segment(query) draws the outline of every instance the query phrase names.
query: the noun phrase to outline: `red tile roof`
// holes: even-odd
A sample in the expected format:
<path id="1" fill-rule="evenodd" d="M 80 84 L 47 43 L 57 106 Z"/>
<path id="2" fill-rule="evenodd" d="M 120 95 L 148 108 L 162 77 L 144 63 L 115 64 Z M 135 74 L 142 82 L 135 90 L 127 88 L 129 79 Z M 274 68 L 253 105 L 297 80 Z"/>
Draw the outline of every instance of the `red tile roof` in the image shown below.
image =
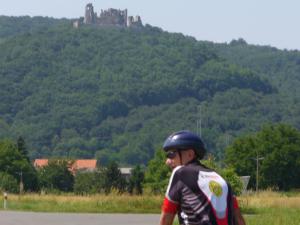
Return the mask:
<path id="1" fill-rule="evenodd" d="M 35 159 L 34 163 L 34 167 L 42 167 L 48 165 L 48 159 Z"/>
<path id="2" fill-rule="evenodd" d="M 96 169 L 97 165 L 97 160 L 95 159 L 78 159 L 80 160 L 75 160 L 73 164 L 70 167 L 70 172 L 71 170 L 73 174 L 74 173 L 79 170 L 92 170 Z M 47 165 L 49 160 L 47 159 L 35 159 L 34 163 L 34 167 L 39 168 L 39 167 L 43 167 Z"/>
<path id="3" fill-rule="evenodd" d="M 96 169 L 97 161 L 98 160 L 93 159 L 89 160 L 85 160 L 81 159 L 79 160 L 75 160 L 74 164 L 71 166 L 71 170 L 74 171 L 76 171 L 82 169 L 92 170 Z"/>

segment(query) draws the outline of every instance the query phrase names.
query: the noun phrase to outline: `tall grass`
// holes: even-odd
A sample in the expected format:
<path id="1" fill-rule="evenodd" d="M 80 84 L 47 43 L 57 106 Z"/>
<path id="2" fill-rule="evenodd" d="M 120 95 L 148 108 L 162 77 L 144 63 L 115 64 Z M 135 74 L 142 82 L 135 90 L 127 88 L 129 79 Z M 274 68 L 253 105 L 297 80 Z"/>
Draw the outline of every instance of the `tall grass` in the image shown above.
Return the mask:
<path id="1" fill-rule="evenodd" d="M 145 196 L 135 196 L 114 194 L 106 195 L 79 196 L 71 195 L 45 195 L 31 194 L 21 195 L 22 196 L 14 195 L 10 195 L 8 198 L 8 209 L 13 210 L 20 210 L 42 212 L 75 212 L 98 213 L 159 213 L 161 208 L 162 198 L 161 196 L 144 195 Z"/>
<path id="2" fill-rule="evenodd" d="M 242 210 L 246 214 L 245 217 L 248 225 L 300 225 L 300 193 L 281 193 L 268 191 L 264 191 L 257 194 L 254 193 L 243 196 L 239 200 Z"/>
<path id="3" fill-rule="evenodd" d="M 68 212 L 105 213 L 160 213 L 163 196 L 159 196 L 147 194 L 140 196 L 133 196 L 126 194 L 121 195 L 114 193 L 115 194 L 105 195 L 77 196 L 71 194 L 65 195 L 48 195 L 28 194 L 19 196 L 17 195 L 8 195 L 8 210 L 16 210 L 42 212 Z M 256 194 L 252 193 L 239 197 L 239 203 L 248 225 L 300 225 L 300 193 L 280 193 L 267 191 Z M 3 201 L 3 197 L 0 197 L 0 201 Z"/>
<path id="4" fill-rule="evenodd" d="M 296 208 L 300 208 L 300 193 L 285 193 L 269 191 L 263 191 L 256 194 L 255 192 L 253 193 L 249 193 L 239 198 L 239 202 L 242 207 L 245 208 Z"/>

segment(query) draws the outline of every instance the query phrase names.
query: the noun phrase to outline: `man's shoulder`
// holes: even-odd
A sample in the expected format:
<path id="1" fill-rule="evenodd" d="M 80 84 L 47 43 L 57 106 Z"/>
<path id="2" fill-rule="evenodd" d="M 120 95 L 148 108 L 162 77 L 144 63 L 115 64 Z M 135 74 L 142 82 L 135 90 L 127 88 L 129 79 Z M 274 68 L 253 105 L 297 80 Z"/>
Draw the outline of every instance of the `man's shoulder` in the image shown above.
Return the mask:
<path id="1" fill-rule="evenodd" d="M 182 176 L 186 176 L 190 175 L 194 173 L 198 173 L 197 174 L 201 171 L 210 172 L 214 172 L 214 170 L 208 168 L 203 166 L 200 164 L 186 164 L 188 165 L 178 166 L 173 170 L 173 174 L 174 174 Z"/>

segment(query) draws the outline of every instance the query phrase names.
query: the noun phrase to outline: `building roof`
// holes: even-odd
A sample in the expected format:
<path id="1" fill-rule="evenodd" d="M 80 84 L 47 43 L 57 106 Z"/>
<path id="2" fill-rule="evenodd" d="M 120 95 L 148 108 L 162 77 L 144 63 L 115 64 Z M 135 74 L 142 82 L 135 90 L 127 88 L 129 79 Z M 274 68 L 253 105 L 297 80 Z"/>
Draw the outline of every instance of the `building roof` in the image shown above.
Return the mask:
<path id="1" fill-rule="evenodd" d="M 72 166 L 75 170 L 84 169 L 96 169 L 97 164 L 97 160 L 95 159 L 88 159 L 90 160 L 84 159 L 78 159 L 80 160 L 75 160 L 74 164 Z"/>
<path id="2" fill-rule="evenodd" d="M 48 159 L 35 159 L 34 163 L 34 167 L 42 167 L 48 165 Z"/>
<path id="3" fill-rule="evenodd" d="M 126 175 L 131 175 L 131 172 L 132 168 L 119 168 L 121 172 L 121 174 Z"/>
<path id="4" fill-rule="evenodd" d="M 77 159 L 79 160 L 75 160 L 73 164 L 70 166 L 69 170 L 73 173 L 74 173 L 79 170 L 95 170 L 97 167 L 97 160 L 95 159 Z M 47 166 L 49 161 L 48 159 L 35 159 L 34 163 L 34 167 L 38 168 L 41 167 Z"/>

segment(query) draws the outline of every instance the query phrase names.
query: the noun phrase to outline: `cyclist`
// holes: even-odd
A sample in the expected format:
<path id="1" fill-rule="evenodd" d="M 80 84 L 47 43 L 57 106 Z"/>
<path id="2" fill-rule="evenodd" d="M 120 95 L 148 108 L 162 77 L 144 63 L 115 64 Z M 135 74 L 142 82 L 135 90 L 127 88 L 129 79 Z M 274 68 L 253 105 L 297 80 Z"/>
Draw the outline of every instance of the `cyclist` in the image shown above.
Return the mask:
<path id="1" fill-rule="evenodd" d="M 160 225 L 171 225 L 177 212 L 179 223 L 182 225 L 246 225 L 239 209 L 237 201 L 232 192 L 231 188 L 225 180 L 218 174 L 214 171 L 201 164 L 199 160 L 203 158 L 206 150 L 200 137 L 189 131 L 179 131 L 169 136 L 165 141 L 163 147 L 167 157 L 166 164 L 173 169 L 169 182 L 162 208 L 162 212 L 160 221 Z"/>

